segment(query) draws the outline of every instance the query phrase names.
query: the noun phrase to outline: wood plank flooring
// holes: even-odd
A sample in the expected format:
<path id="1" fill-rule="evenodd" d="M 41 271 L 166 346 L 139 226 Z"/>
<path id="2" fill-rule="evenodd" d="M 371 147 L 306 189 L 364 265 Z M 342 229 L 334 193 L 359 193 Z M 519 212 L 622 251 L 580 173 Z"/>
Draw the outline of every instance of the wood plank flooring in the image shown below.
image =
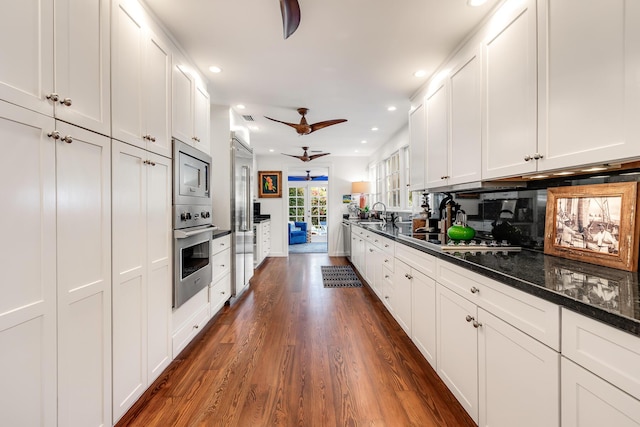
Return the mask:
<path id="1" fill-rule="evenodd" d="M 225 308 L 178 358 L 116 426 L 208 426 L 392 426 L 476 426 L 402 330 L 368 288 L 323 288 L 320 265 L 341 265 L 349 263 L 344 257 L 329 257 L 325 254 L 293 254 L 286 258 L 268 258 L 257 271 L 247 292 L 229 307 Z"/>

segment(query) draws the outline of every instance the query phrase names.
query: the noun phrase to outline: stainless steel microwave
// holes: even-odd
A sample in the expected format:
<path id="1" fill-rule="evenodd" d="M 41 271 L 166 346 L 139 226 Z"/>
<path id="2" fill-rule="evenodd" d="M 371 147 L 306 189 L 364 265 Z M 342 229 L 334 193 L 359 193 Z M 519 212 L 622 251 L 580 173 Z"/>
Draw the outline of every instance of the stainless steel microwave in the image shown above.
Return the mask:
<path id="1" fill-rule="evenodd" d="M 173 144 L 174 180 L 174 205 L 211 205 L 210 185 L 211 174 L 211 157 L 205 153 L 174 138 Z"/>

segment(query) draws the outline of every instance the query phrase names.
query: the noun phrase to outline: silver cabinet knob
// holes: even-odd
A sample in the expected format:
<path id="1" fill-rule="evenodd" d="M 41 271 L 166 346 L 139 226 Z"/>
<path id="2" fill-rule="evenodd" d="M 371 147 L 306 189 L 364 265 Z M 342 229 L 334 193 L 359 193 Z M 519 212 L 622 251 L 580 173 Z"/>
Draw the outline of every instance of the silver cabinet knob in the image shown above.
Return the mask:
<path id="1" fill-rule="evenodd" d="M 65 142 L 69 144 L 73 142 L 73 140 L 72 136 L 68 135 L 67 135 L 63 137 L 62 136 L 61 141 Z"/>
<path id="2" fill-rule="evenodd" d="M 156 138 L 153 136 L 149 135 L 149 140 L 152 142 L 156 142 Z"/>
<path id="3" fill-rule="evenodd" d="M 413 276 L 407 273 L 405 273 L 405 277 L 410 280 L 414 277 Z"/>
<path id="4" fill-rule="evenodd" d="M 528 155 L 527 154 L 524 158 L 524 161 L 528 162 L 529 161 L 533 159 L 534 158 Z"/>
<path id="5" fill-rule="evenodd" d="M 467 315 L 465 319 L 466 319 L 467 322 L 470 322 L 474 320 L 474 317 L 470 316 L 472 315 Z"/>
<path id="6" fill-rule="evenodd" d="M 56 140 L 60 139 L 60 133 L 58 131 L 54 130 L 54 131 L 48 133 L 47 136 Z"/>
<path id="7" fill-rule="evenodd" d="M 197 329 L 200 327 L 198 325 L 193 325 L 195 326 L 192 328 Z"/>
<path id="8" fill-rule="evenodd" d="M 374 252 L 374 250 L 370 248 L 369 249 L 370 252 Z"/>
<path id="9" fill-rule="evenodd" d="M 146 134 L 141 137 L 146 140 L 150 140 L 150 135 L 148 134 Z"/>
<path id="10" fill-rule="evenodd" d="M 543 155 L 539 154 L 540 153 L 535 153 L 533 157 L 533 158 L 537 160 L 543 158 Z"/>
<path id="11" fill-rule="evenodd" d="M 60 104 L 67 106 L 71 106 L 72 104 L 72 100 L 69 98 L 65 98 L 61 100 L 60 99 Z"/>
<path id="12" fill-rule="evenodd" d="M 480 291 L 479 289 L 474 286 L 472 288 L 471 286 L 470 292 L 476 294 L 474 293 L 479 293 Z"/>
<path id="13" fill-rule="evenodd" d="M 482 326 L 482 323 L 479 322 L 474 320 L 472 324 L 473 324 L 474 328 L 476 328 L 476 329 Z"/>
<path id="14" fill-rule="evenodd" d="M 51 93 L 47 95 L 46 94 L 46 98 L 54 102 L 57 102 L 59 99 L 59 95 L 56 93 Z"/>

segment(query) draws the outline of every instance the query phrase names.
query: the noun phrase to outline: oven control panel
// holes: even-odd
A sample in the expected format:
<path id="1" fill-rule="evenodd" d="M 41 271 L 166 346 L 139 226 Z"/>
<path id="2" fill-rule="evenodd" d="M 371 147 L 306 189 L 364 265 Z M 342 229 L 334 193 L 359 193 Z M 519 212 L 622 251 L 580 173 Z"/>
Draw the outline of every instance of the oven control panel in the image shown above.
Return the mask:
<path id="1" fill-rule="evenodd" d="M 211 209 L 209 206 L 195 205 L 174 205 L 174 229 L 180 229 L 211 224 Z"/>

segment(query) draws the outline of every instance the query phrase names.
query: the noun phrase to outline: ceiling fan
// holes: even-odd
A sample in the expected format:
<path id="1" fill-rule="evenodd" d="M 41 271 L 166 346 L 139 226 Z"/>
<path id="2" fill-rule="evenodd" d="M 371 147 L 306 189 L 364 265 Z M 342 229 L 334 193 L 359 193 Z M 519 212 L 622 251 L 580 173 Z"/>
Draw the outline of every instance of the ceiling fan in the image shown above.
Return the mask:
<path id="1" fill-rule="evenodd" d="M 331 153 L 322 153 L 318 154 L 308 155 L 307 151 L 308 151 L 309 147 L 302 147 L 304 151 L 303 155 L 292 155 L 284 153 L 281 154 L 297 158 L 304 162 L 308 162 L 322 156 L 328 155 Z"/>
<path id="2" fill-rule="evenodd" d="M 307 174 L 305 178 L 304 177 L 305 181 L 310 181 L 316 178 L 318 178 L 322 175 L 315 176 L 311 176 L 310 174 L 310 170 L 306 170 Z"/>
<path id="3" fill-rule="evenodd" d="M 280 0 L 280 5 L 283 22 L 283 27 L 284 39 L 286 39 L 295 32 L 299 25 L 301 16 L 300 13 L 300 8 L 298 0 Z"/>
<path id="4" fill-rule="evenodd" d="M 307 108 L 298 108 L 297 111 L 302 116 L 301 120 L 299 124 L 290 123 L 282 121 L 265 116 L 267 119 L 287 125 L 294 128 L 299 135 L 307 135 L 315 131 L 329 126 L 348 121 L 345 119 L 337 119 L 324 121 L 316 123 L 309 125 L 305 117 L 308 110 Z"/>

